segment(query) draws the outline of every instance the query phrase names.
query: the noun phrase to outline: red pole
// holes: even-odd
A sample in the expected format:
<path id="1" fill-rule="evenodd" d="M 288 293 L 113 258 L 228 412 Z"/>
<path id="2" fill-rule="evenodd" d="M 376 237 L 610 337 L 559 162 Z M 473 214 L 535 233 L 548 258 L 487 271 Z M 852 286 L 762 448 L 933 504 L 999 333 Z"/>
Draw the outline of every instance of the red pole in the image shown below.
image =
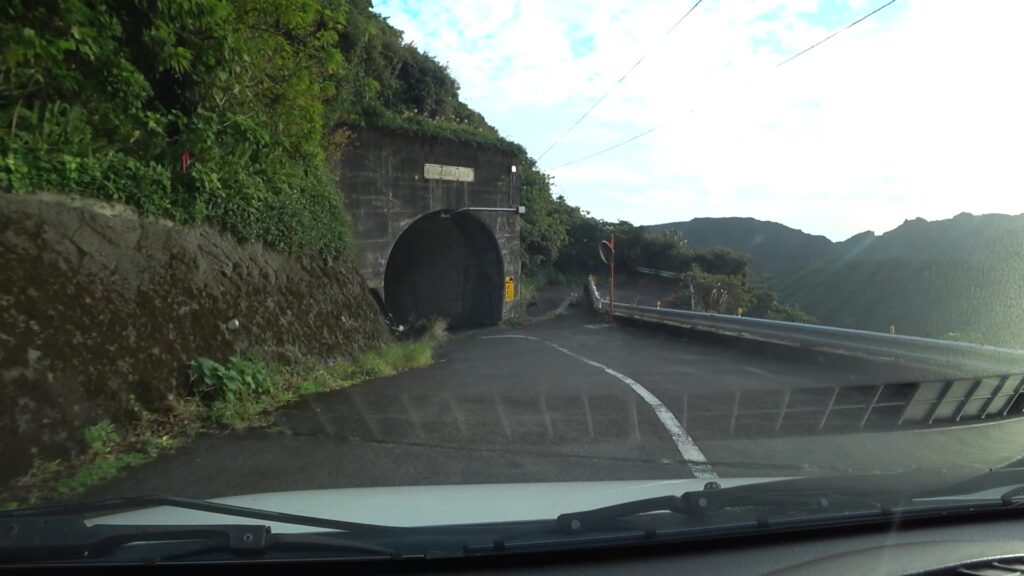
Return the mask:
<path id="1" fill-rule="evenodd" d="M 612 234 L 610 244 L 611 248 L 610 279 L 610 296 L 609 305 L 610 316 L 609 321 L 613 323 L 614 317 L 614 306 L 615 284 L 615 239 L 614 234 Z"/>
<path id="2" fill-rule="evenodd" d="M 602 240 L 598 243 L 598 251 L 602 262 L 608 264 L 610 268 L 609 312 L 609 322 L 612 323 L 614 316 L 614 294 L 615 272 L 615 258 L 614 235 L 612 233 L 610 241 Z M 604 247 L 607 247 L 611 253 L 610 261 L 605 257 Z"/>

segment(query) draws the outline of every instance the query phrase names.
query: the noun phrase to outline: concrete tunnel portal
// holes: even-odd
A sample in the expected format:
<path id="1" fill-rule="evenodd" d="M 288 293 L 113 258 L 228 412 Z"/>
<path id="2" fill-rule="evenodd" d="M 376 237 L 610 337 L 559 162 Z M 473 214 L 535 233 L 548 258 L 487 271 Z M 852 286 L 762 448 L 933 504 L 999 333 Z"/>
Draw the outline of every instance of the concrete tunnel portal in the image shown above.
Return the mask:
<path id="1" fill-rule="evenodd" d="M 492 325 L 502 320 L 504 264 L 498 242 L 491 230 L 480 220 L 469 212 L 433 212 L 418 219 L 408 226 L 397 239 L 388 256 L 384 276 L 384 301 L 395 322 L 408 325 L 418 320 L 433 317 L 447 318 L 453 327 Z"/>

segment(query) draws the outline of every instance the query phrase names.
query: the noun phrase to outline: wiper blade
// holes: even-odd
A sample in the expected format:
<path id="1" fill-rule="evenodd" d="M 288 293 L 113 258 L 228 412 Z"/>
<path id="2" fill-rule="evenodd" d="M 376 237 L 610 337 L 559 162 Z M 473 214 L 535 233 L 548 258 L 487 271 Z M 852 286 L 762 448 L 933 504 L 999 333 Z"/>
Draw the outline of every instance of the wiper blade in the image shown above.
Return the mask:
<path id="1" fill-rule="evenodd" d="M 146 543 L 160 545 L 153 551 L 132 549 L 148 556 L 147 561 L 168 560 L 202 553 L 227 552 L 239 556 L 261 555 L 267 552 L 299 549 L 305 551 L 322 550 L 369 553 L 376 556 L 397 557 L 397 553 L 389 548 L 325 535 L 312 535 L 272 534 L 269 526 L 240 524 L 202 525 L 123 525 L 101 524 L 90 526 L 81 518 L 70 516 L 33 517 L 5 520 L 0 525 L 4 535 L 0 540 L 0 562 L 65 561 L 95 560 L 112 556 L 130 544 Z M 182 546 L 168 548 L 176 542 Z"/>
<path id="2" fill-rule="evenodd" d="M 965 469 L 946 469 L 926 468 L 891 474 L 807 477 L 777 480 L 722 488 L 715 482 L 708 482 L 703 490 L 633 501 L 594 509 L 563 514 L 556 519 L 558 529 L 569 534 L 606 528 L 618 521 L 650 513 L 673 513 L 703 525 L 714 524 L 715 514 L 744 513 L 763 526 L 783 520 L 818 518 L 841 515 L 868 516 L 962 506 L 970 494 L 1003 488 L 999 495 L 985 500 L 993 507 L 1021 506 L 1024 495 L 1024 469 L 1003 469 L 978 475 Z M 980 503 L 976 498 L 971 498 L 972 505 Z"/>
<path id="3" fill-rule="evenodd" d="M 267 545 L 261 552 L 287 552 L 291 551 L 300 552 L 305 556 L 317 552 L 337 552 L 370 554 L 375 557 L 382 557 L 390 559 L 402 559 L 401 554 L 396 550 L 386 547 L 341 538 L 331 535 L 303 534 L 273 534 L 269 537 Z M 212 543 L 203 546 L 189 547 L 184 547 L 179 550 L 165 552 L 160 557 L 162 561 L 180 560 L 202 554 L 207 554 L 221 552 L 235 552 L 235 556 L 247 556 L 247 551 L 235 551 L 217 543 Z"/>
<path id="4" fill-rule="evenodd" d="M 753 511 L 759 514 L 774 510 L 790 514 L 797 512 L 810 515 L 819 514 L 861 513 L 882 512 L 888 509 L 886 505 L 874 499 L 818 490 L 801 493 L 758 493 L 735 488 L 721 489 L 714 482 L 707 484 L 704 490 L 684 493 L 678 497 L 674 495 L 638 500 L 584 511 L 562 514 L 556 520 L 558 527 L 564 532 L 573 533 L 602 528 L 614 521 L 649 513 L 664 512 L 674 513 L 688 518 L 703 520 L 713 513 L 729 511 Z"/>
<path id="5" fill-rule="evenodd" d="M 69 503 L 0 512 L 0 520 L 19 518 L 38 518 L 60 516 L 81 516 L 99 513 L 107 513 L 162 506 L 212 513 L 257 520 L 351 532 L 369 533 L 396 532 L 406 530 L 399 527 L 354 522 L 250 508 L 202 500 L 160 495 L 150 495 L 133 497 Z"/>
<path id="6" fill-rule="evenodd" d="M 703 490 L 684 493 L 678 496 L 667 496 L 640 500 L 589 510 L 559 515 L 556 522 L 562 531 L 570 533 L 602 527 L 614 521 L 649 513 L 666 512 L 703 520 L 714 513 L 739 511 L 752 512 L 764 523 L 770 518 L 801 516 L 811 517 L 838 514 L 886 514 L 894 509 L 911 505 L 915 499 L 932 493 L 941 486 L 949 486 L 951 476 L 961 480 L 964 473 L 935 469 L 920 469 L 893 474 L 809 477 L 786 479 L 722 488 L 715 482 L 707 482 Z"/>

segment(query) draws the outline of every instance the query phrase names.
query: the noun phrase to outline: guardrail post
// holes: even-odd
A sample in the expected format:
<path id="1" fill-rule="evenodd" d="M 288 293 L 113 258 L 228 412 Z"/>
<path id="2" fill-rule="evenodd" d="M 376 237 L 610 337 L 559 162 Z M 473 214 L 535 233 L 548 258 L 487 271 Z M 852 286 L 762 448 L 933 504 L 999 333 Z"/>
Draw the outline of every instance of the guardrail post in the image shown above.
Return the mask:
<path id="1" fill-rule="evenodd" d="M 871 400 L 866 409 L 865 413 L 860 422 L 859 427 L 863 429 L 867 422 L 878 400 L 881 395 L 885 385 L 878 385 L 876 390 Z"/>
<path id="2" fill-rule="evenodd" d="M 729 434 L 734 436 L 737 421 L 739 413 L 739 409 L 741 397 L 741 392 L 737 391 L 734 394 L 731 412 L 729 428 Z"/>
<path id="3" fill-rule="evenodd" d="M 897 427 L 902 426 L 905 421 L 910 410 L 915 405 L 914 399 L 916 398 L 922 387 L 922 383 L 918 383 L 914 385 L 914 389 L 907 399 L 906 403 L 901 410 L 900 415 L 897 421 Z"/>
<path id="4" fill-rule="evenodd" d="M 512 433 L 509 421 L 506 414 L 502 401 L 497 390 L 493 390 L 492 395 L 493 401 L 500 423 L 507 439 L 512 439 Z"/>
<path id="5" fill-rule="evenodd" d="M 589 438 L 594 438 L 594 428 L 590 406 L 589 397 L 585 392 L 582 396 L 582 401 L 585 415 L 585 419 Z"/>
<path id="6" fill-rule="evenodd" d="M 823 414 L 818 424 L 817 429 L 819 431 L 823 430 L 834 405 L 837 397 L 841 388 L 835 387 Z"/>
<path id="7" fill-rule="evenodd" d="M 781 428 L 785 415 L 787 409 L 790 401 L 791 395 L 792 390 L 787 388 L 784 393 L 779 413 L 779 415 L 775 424 L 775 431 L 779 432 Z"/>
<path id="8" fill-rule="evenodd" d="M 1022 377 L 1020 381 L 1017 385 L 1012 395 L 1009 399 L 1003 411 L 1002 415 L 1005 416 L 1009 413 L 1015 403 L 1021 392 L 1024 387 L 1024 377 Z"/>
<path id="9" fill-rule="evenodd" d="M 554 436 L 553 428 L 550 414 L 548 410 L 546 396 L 546 391 L 542 389 L 540 393 L 540 408 L 543 418 L 547 434 L 549 438 Z"/>
<path id="10" fill-rule="evenodd" d="M 982 384 L 982 379 L 976 379 L 971 385 L 968 391 L 964 396 L 961 402 L 956 409 L 953 418 L 955 422 L 959 422 L 968 404 Z"/>
<path id="11" fill-rule="evenodd" d="M 987 416 L 990 408 L 995 400 L 1000 394 L 1011 376 L 1006 375 L 1001 378 L 983 405 L 980 412 L 980 419 L 985 419 Z"/>
<path id="12" fill-rule="evenodd" d="M 945 400 L 955 383 L 954 379 L 945 382 L 942 390 L 929 411 L 926 420 L 927 424 L 932 424 L 936 415 L 942 404 Z"/>

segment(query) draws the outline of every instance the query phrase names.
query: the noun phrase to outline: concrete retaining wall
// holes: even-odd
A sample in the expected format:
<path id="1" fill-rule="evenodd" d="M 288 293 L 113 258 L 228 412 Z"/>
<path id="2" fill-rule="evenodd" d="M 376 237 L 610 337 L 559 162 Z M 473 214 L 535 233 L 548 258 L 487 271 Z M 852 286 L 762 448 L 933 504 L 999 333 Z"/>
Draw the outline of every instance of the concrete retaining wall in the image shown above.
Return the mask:
<path id="1" fill-rule="evenodd" d="M 221 361 L 252 348 L 349 357 L 389 339 L 387 328 L 360 275 L 350 264 L 289 257 L 252 244 L 243 246 L 209 228 L 183 228 L 160 221 L 141 219 L 129 208 L 115 204 L 50 195 L 15 196 L 0 193 L 0 463 L 0 482 L 25 472 L 34 458 L 60 458 L 82 448 L 81 429 L 105 417 L 121 423 L 131 418 L 133 402 L 157 413 L 170 409 L 172 399 L 185 391 L 187 363 L 203 355 Z"/>

